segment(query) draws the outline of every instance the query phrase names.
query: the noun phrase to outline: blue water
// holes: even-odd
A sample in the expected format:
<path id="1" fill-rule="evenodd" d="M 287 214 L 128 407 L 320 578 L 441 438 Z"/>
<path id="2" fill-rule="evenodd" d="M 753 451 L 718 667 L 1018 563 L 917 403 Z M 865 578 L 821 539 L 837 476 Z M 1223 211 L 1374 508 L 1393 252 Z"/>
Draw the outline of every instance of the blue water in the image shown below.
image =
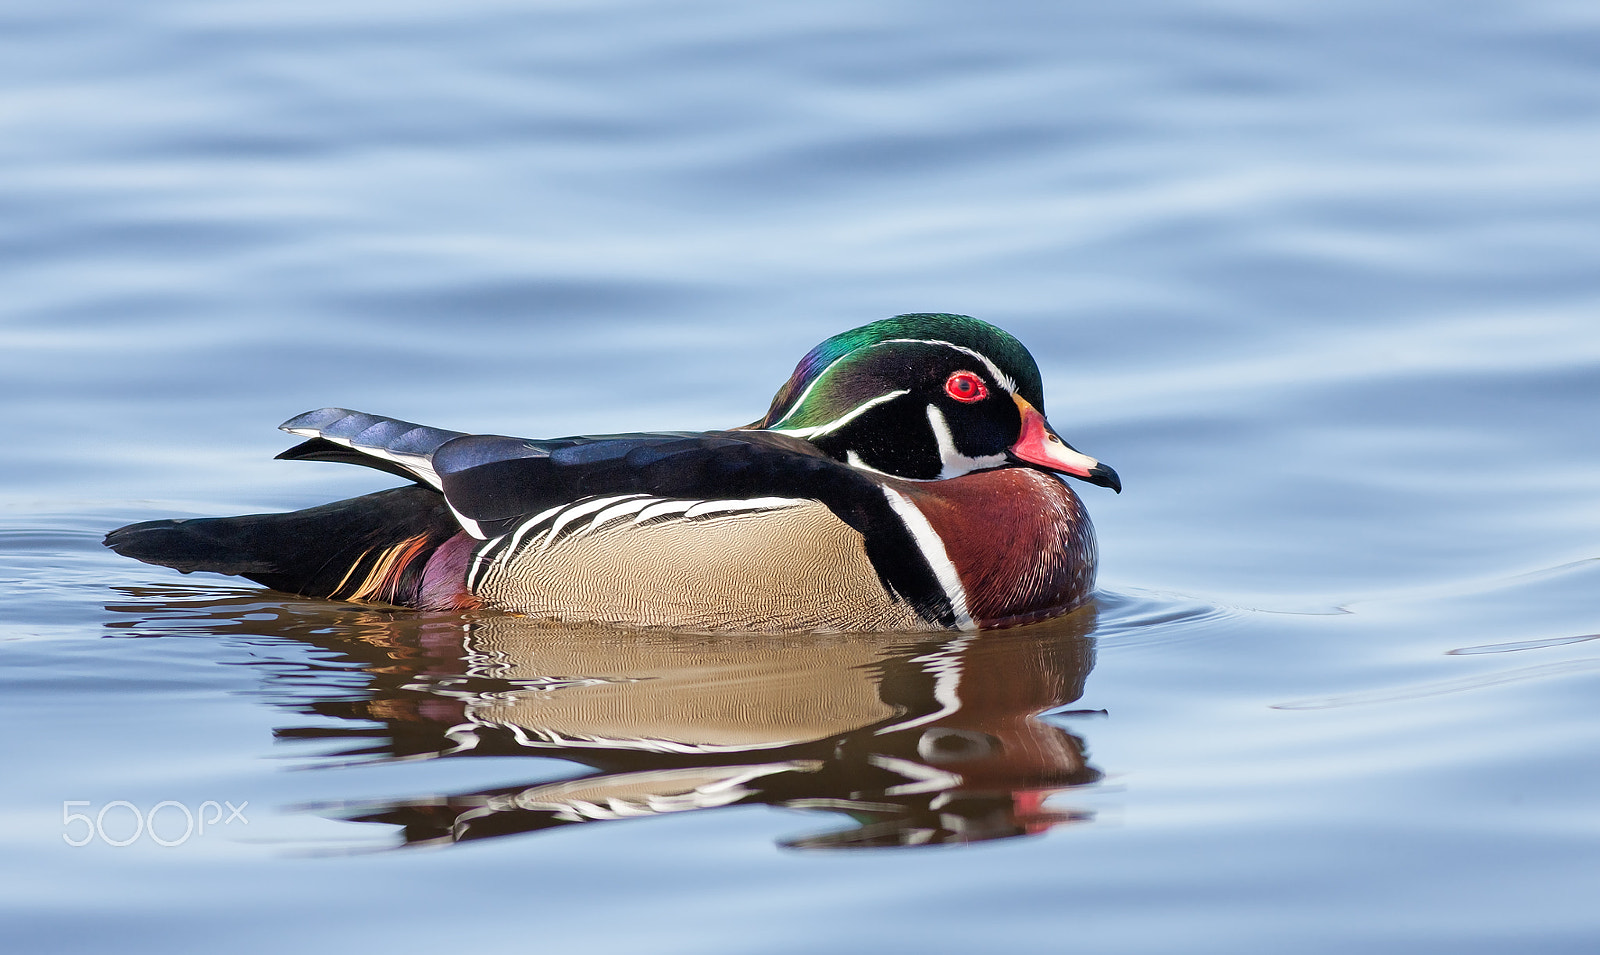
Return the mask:
<path id="1" fill-rule="evenodd" d="M 1588 952 L 1597 947 L 1600 789 L 1600 441 L 1600 16 L 1579 3 L 1129 3 L 1092 11 L 1059 4 L 327 3 L 60 2 L 0 9 L 0 597 L 0 933 L 11 951 L 177 951 L 514 946 L 573 952 L 1181 951 Z M 1125 494 L 1083 489 L 1100 535 L 1102 596 L 1090 614 L 977 642 L 834 641 L 788 647 L 540 630 L 310 602 L 118 559 L 98 545 L 105 530 L 138 519 L 298 508 L 386 486 L 381 474 L 275 461 L 285 417 L 334 404 L 465 430 L 534 435 L 720 427 L 752 421 L 806 349 L 832 333 L 897 312 L 971 312 L 1016 333 L 1040 360 L 1052 420 L 1073 444 L 1119 470 Z M 182 844 L 70 845 L 101 810 L 112 843 L 164 800 L 163 839 L 207 802 L 248 807 Z M 658 799 L 636 818 L 559 819 L 534 804 L 603 783 L 624 809 Z M 888 848 L 784 848 L 855 829 L 950 845 Z M 919 727 L 876 730 L 926 711 L 951 668 L 962 707 Z M 732 709 L 747 716 L 745 752 L 704 755 Z M 466 842 L 432 850 L 459 814 L 495 808 Z M 539 730 L 592 736 L 585 745 L 537 746 Z M 650 756 L 642 738 L 702 751 Z M 462 749 L 459 720 L 491 728 Z"/>

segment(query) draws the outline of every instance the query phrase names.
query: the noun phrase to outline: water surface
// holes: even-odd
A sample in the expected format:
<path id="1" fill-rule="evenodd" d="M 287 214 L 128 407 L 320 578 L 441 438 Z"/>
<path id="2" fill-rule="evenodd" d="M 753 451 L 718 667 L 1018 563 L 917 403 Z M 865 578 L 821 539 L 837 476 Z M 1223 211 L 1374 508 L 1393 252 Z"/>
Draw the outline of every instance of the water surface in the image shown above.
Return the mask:
<path id="1" fill-rule="evenodd" d="M 566 951 L 1591 951 L 1600 943 L 1600 21 L 1583 4 L 199 3 L 89 1 L 0 10 L 0 926 L 19 951 L 514 946 Z M 287 597 L 115 558 L 103 533 L 131 520 L 305 507 L 386 485 L 354 469 L 274 462 L 280 420 L 332 404 L 458 429 L 532 435 L 714 427 L 755 419 L 802 353 L 835 331 L 906 310 L 979 314 L 1017 334 L 1039 358 L 1053 423 L 1119 471 L 1127 493 L 1083 490 L 1101 536 L 1101 598 L 1062 620 L 976 638 L 710 638 L 559 630 L 490 615 L 413 615 Z M 178 843 L 185 812 L 221 816 L 201 833 L 169 847 L 144 834 L 115 847 L 62 814 L 105 811 L 110 842 L 133 833 L 131 811 Z"/>

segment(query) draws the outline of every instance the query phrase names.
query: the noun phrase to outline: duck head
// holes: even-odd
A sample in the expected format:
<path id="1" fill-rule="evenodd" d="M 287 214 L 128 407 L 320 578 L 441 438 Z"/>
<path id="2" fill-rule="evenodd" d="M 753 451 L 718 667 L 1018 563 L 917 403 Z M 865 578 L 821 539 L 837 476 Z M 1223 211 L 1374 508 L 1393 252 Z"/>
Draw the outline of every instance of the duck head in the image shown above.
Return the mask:
<path id="1" fill-rule="evenodd" d="M 833 336 L 809 351 L 777 394 L 766 416 L 749 427 L 775 431 L 808 441 L 836 459 L 860 468 L 911 480 L 942 480 L 976 471 L 1013 466 L 1035 466 L 1120 491 L 1120 481 L 1114 470 L 1079 452 L 1062 440 L 1045 418 L 1041 376 L 1032 355 L 1011 335 L 978 319 L 949 313 L 902 314 Z"/>

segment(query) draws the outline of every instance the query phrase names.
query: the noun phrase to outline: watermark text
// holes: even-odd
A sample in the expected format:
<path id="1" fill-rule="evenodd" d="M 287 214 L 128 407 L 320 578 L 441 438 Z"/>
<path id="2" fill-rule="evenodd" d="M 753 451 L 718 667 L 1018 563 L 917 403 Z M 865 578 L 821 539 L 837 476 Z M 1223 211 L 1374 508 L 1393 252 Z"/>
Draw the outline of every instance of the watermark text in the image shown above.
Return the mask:
<path id="1" fill-rule="evenodd" d="M 163 800 L 145 810 L 126 800 L 110 801 L 96 809 L 89 800 L 69 800 L 62 803 L 63 840 L 70 846 L 82 847 L 97 839 L 110 846 L 127 847 L 144 837 L 162 847 L 175 847 L 207 834 L 208 829 L 235 824 L 249 825 L 245 813 L 249 801 L 239 802 L 206 800 L 192 809 L 187 804 L 173 800 Z"/>

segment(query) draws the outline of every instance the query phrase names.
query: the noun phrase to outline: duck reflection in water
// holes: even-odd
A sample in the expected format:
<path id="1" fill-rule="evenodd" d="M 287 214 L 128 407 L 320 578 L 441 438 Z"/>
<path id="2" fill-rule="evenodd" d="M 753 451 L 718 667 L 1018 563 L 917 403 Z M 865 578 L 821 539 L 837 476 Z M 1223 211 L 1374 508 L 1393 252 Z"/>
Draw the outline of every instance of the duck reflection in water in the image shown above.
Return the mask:
<path id="1" fill-rule="evenodd" d="M 593 768 L 581 777 L 445 795 L 313 807 L 341 819 L 398 826 L 407 846 L 453 843 L 570 825 L 748 804 L 844 813 L 856 826 L 788 840 L 784 846 L 810 849 L 962 844 L 1037 833 L 1088 815 L 1045 807 L 1047 797 L 1101 778 L 1086 762 L 1083 740 L 1040 716 L 1078 700 L 1092 663 L 1093 607 L 1031 627 L 976 635 L 706 635 L 559 627 L 510 616 L 427 616 L 354 611 L 330 628 L 325 614 L 279 627 L 232 605 L 211 618 L 207 630 L 292 637 L 321 645 L 357 662 L 371 682 L 352 700 L 347 666 L 320 696 L 312 689 L 310 709 L 357 725 L 285 728 L 280 737 L 373 741 L 329 757 L 389 759 L 515 755 L 553 757 Z M 172 631 L 170 618 L 121 624 L 146 632 Z M 147 603 L 110 609 L 149 613 Z M 303 687 L 292 706 L 307 708 Z"/>

